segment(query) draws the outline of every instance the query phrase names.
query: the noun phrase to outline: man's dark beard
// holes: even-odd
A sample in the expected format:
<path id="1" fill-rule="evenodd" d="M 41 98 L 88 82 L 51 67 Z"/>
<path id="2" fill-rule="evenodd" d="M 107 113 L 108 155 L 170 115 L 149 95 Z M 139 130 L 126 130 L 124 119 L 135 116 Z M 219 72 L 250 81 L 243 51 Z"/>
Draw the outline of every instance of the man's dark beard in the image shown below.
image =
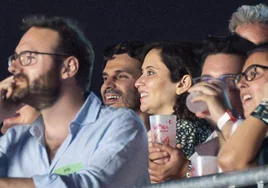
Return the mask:
<path id="1" fill-rule="evenodd" d="M 130 91 L 135 94 L 130 98 L 124 98 L 126 97 L 122 96 L 122 101 L 125 106 L 126 107 L 131 109 L 135 111 L 139 111 L 140 107 L 140 95 L 137 89 L 135 88 Z"/>
<path id="2" fill-rule="evenodd" d="M 18 79 L 21 81 L 26 82 L 26 87 L 24 88 L 15 87 L 14 91 L 10 99 L 14 102 L 17 103 L 24 103 L 29 105 L 37 109 L 37 110 L 41 110 L 49 107 L 53 105 L 59 97 L 61 85 L 58 70 L 55 68 L 53 68 L 50 70 L 45 74 L 36 79 L 35 79 L 30 85 L 28 76 L 23 73 L 14 76 L 14 79 Z"/>
<path id="3" fill-rule="evenodd" d="M 124 96 L 123 94 L 120 90 L 112 88 L 107 88 L 106 90 L 105 88 L 104 94 L 111 93 L 111 94 L 115 94 L 121 96 L 122 102 L 124 106 L 121 107 L 129 108 L 135 111 L 139 111 L 140 107 L 140 95 L 137 89 L 135 88 L 134 88 L 127 90 L 131 93 L 134 93 L 131 96 L 126 94 Z M 104 97 L 103 100 L 105 100 Z"/>

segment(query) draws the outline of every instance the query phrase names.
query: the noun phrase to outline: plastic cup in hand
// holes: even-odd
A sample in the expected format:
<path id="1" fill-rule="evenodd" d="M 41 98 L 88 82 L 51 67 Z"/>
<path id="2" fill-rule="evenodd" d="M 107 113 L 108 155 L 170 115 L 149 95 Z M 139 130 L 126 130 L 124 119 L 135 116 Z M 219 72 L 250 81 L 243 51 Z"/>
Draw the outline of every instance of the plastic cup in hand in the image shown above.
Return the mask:
<path id="1" fill-rule="evenodd" d="M 152 137 L 152 142 L 157 142 L 163 144 L 168 144 L 173 147 L 177 146 L 176 145 L 176 115 L 151 115 L 149 118 Z"/>
<path id="2" fill-rule="evenodd" d="M 196 97 L 201 95 L 203 93 L 199 91 L 196 91 L 189 94 L 186 99 L 186 105 L 189 110 L 194 113 L 203 112 L 204 112 L 208 111 L 208 107 L 206 103 L 207 102 L 202 101 L 198 101 L 192 102 L 192 99 Z M 226 85 L 223 81 L 216 79 L 208 81 L 207 82 L 207 83 L 216 85 L 222 89 L 223 91 L 224 99 L 227 104 L 226 105 L 226 106 L 231 107 L 228 97 L 228 96 L 226 92 Z"/>
<path id="3" fill-rule="evenodd" d="M 202 93 L 200 92 L 193 92 L 191 93 L 187 96 L 186 103 L 186 105 L 189 110 L 194 113 L 208 111 L 208 107 L 206 103 L 207 102 L 201 101 L 192 102 L 192 99 L 195 97 L 200 95 Z"/>
<path id="4" fill-rule="evenodd" d="M 218 173 L 219 172 L 218 161 L 216 156 L 198 156 L 195 158 L 196 159 L 191 161 L 192 163 L 192 175 L 195 176 L 201 176 Z"/>

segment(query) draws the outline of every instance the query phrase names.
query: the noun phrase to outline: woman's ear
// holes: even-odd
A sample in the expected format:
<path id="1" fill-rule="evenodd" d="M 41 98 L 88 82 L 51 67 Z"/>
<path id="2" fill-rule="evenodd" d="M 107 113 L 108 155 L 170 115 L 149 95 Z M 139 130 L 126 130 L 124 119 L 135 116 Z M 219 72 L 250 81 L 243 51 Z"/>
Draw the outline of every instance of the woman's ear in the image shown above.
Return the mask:
<path id="1" fill-rule="evenodd" d="M 184 75 L 181 80 L 177 83 L 176 90 L 176 94 L 179 95 L 186 92 L 192 85 L 192 80 L 190 75 Z"/>
<path id="2" fill-rule="evenodd" d="M 68 57 L 63 63 L 63 66 L 61 71 L 62 79 L 66 79 L 74 77 L 77 73 L 79 68 L 79 63 L 77 59 L 78 58 L 76 58 L 72 56 Z"/>

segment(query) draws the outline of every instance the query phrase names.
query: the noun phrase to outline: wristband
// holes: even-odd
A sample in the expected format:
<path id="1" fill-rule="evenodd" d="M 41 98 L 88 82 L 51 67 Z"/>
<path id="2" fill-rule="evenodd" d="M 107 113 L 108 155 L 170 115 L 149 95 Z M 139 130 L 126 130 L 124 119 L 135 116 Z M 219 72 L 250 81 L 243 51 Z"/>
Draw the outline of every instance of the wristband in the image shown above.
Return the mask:
<path id="1" fill-rule="evenodd" d="M 234 122 L 238 121 L 237 120 L 236 118 L 231 111 L 232 110 L 227 109 L 225 113 L 218 119 L 217 124 L 218 129 L 221 131 L 223 127 L 226 123 L 227 122 L 230 120 Z"/>
<path id="2" fill-rule="evenodd" d="M 227 109 L 226 111 L 228 114 L 231 120 L 231 121 L 236 122 L 237 120 L 236 116 L 233 110 L 232 112 L 230 109 Z"/>
<path id="3" fill-rule="evenodd" d="M 268 125 L 268 101 L 261 101 L 261 102 L 251 114 L 251 116 L 252 116 L 262 121 L 266 124 L 267 127 Z"/>

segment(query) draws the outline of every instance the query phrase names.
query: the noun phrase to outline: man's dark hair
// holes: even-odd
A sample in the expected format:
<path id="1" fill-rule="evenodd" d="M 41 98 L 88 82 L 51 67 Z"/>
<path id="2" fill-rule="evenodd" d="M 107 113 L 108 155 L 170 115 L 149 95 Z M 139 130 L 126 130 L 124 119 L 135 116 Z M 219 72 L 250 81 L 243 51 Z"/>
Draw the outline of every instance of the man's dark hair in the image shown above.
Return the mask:
<path id="1" fill-rule="evenodd" d="M 21 27 L 24 32 L 28 31 L 31 27 L 44 28 L 51 29 L 58 32 L 60 37 L 58 46 L 56 50 L 57 53 L 63 53 L 77 58 L 79 62 L 79 69 L 75 78 L 79 87 L 85 91 L 88 91 L 90 88 L 91 79 L 94 60 L 94 52 L 91 44 L 89 40 L 87 39 L 75 20 L 70 19 L 61 17 L 48 17 L 44 15 L 33 15 L 25 17 L 22 21 L 22 25 Z"/>
<path id="2" fill-rule="evenodd" d="M 186 42 L 155 42 L 148 45 L 144 47 L 144 53 L 143 51 L 144 58 L 148 52 L 154 49 L 160 50 L 160 57 L 165 66 L 169 69 L 170 73 L 170 78 L 171 82 L 175 83 L 181 80 L 184 75 L 190 75 L 191 77 L 200 76 L 200 65 L 194 53 L 194 49 L 200 47 L 200 43 Z M 197 120 L 197 117 L 191 112 L 190 112 L 186 106 L 186 98 L 189 94 L 186 92 L 177 96 L 176 103 L 173 107 L 174 113 L 179 119 L 181 118 L 191 120 Z"/>
<path id="3" fill-rule="evenodd" d="M 201 49 L 196 51 L 196 53 L 201 55 L 201 65 L 203 68 L 204 62 L 209 55 L 214 55 L 220 53 L 237 55 L 242 56 L 246 55 L 247 51 L 249 51 L 249 49 L 252 49 L 255 45 L 251 42 L 235 34 L 231 34 L 233 35 L 225 36 L 210 36 L 206 38 L 203 42 L 203 45 Z"/>
<path id="4" fill-rule="evenodd" d="M 142 60 L 142 54 L 145 43 L 140 41 L 127 41 L 114 45 L 108 46 L 105 48 L 103 53 L 104 59 L 103 69 L 104 69 L 108 60 L 111 60 L 115 58 L 114 56 L 117 55 L 127 53 L 130 57 L 135 59 L 141 62 Z"/>

